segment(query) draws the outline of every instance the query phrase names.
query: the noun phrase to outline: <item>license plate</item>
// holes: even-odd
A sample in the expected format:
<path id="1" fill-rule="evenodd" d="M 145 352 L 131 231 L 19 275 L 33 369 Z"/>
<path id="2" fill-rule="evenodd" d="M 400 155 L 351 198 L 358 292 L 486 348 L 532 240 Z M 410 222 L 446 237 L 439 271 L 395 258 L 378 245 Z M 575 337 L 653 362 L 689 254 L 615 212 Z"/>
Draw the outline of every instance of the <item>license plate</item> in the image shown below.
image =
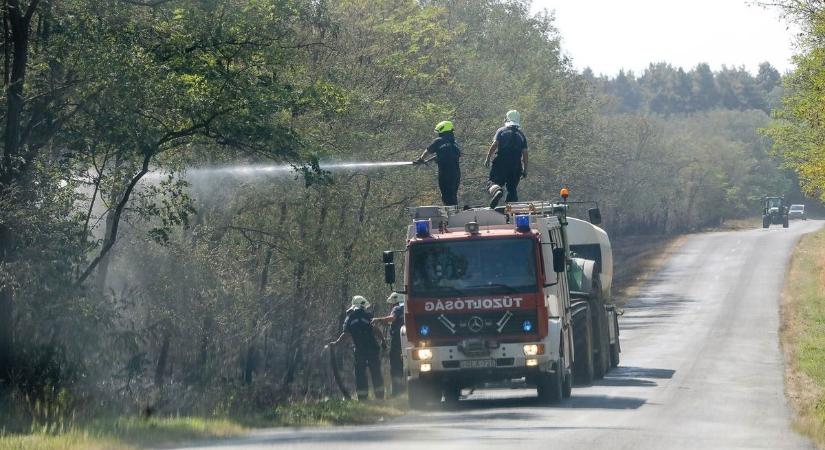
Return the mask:
<path id="1" fill-rule="evenodd" d="M 483 360 L 465 360 L 460 362 L 460 367 L 466 369 L 471 369 L 490 368 L 494 367 L 494 361 L 491 359 L 487 359 Z"/>

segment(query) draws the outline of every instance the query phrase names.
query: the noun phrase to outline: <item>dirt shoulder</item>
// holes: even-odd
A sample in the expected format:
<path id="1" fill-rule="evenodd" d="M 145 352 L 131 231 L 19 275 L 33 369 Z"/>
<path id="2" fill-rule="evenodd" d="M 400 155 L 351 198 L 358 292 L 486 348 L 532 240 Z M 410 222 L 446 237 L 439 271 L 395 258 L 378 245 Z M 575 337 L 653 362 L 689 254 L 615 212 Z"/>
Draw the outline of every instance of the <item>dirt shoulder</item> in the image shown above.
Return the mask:
<path id="1" fill-rule="evenodd" d="M 630 236 L 617 238 L 612 241 L 614 264 L 613 297 L 617 304 L 621 305 L 634 295 L 645 281 L 662 266 L 687 239 L 687 235 L 672 236 L 668 235 L 654 235 L 652 236 Z"/>
<path id="2" fill-rule="evenodd" d="M 782 297 L 782 309 L 781 340 L 785 357 L 786 393 L 795 412 L 794 427 L 798 431 L 811 437 L 819 448 L 825 448 L 825 410 L 822 406 L 825 402 L 825 230 L 802 237 L 794 250 L 787 274 Z"/>

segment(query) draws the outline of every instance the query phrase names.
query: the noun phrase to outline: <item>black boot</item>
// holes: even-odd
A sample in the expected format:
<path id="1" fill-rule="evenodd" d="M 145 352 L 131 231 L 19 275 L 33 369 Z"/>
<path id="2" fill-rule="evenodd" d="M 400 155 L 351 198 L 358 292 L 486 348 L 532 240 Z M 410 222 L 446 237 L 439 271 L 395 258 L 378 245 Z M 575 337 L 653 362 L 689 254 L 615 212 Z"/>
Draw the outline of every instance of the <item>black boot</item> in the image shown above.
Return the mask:
<path id="1" fill-rule="evenodd" d="M 490 209 L 494 209 L 497 205 L 503 195 L 503 190 L 499 188 L 499 189 L 495 191 L 491 200 L 490 205 Z"/>

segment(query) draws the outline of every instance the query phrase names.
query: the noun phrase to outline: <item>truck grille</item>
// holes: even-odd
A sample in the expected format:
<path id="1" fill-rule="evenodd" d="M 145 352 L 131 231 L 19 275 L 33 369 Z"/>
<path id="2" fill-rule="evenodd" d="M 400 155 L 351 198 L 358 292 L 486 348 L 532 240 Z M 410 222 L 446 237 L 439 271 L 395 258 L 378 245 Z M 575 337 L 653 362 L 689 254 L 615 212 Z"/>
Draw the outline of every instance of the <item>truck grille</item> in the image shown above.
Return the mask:
<path id="1" fill-rule="evenodd" d="M 508 310 L 495 312 L 481 313 L 447 314 L 422 315 L 416 317 L 416 322 L 419 327 L 425 326 L 430 330 L 428 337 L 432 338 L 447 337 L 493 337 L 501 335 L 528 334 L 535 334 L 538 326 L 536 311 L 524 310 Z"/>

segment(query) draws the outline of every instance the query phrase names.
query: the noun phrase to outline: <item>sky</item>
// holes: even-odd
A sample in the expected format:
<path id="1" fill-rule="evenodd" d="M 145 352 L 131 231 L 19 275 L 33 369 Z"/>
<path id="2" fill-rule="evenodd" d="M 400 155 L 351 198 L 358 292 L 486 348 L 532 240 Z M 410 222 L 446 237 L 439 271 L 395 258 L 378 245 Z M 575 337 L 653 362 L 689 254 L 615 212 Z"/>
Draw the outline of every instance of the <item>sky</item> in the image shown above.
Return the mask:
<path id="1" fill-rule="evenodd" d="M 556 23 L 561 35 L 563 52 L 571 57 L 575 69 L 591 68 L 596 74 L 615 75 L 621 69 L 632 70 L 639 75 L 650 62 L 666 62 L 689 69 L 701 62 L 707 62 L 715 71 L 723 65 L 739 67 L 743 66 L 755 74 L 759 63 L 768 61 L 782 73 L 792 69 L 791 57 L 795 52 L 793 42 L 794 30 L 781 20 L 777 10 L 754 6 L 751 0 L 533 0 L 533 11 L 546 9 L 555 11 Z"/>

